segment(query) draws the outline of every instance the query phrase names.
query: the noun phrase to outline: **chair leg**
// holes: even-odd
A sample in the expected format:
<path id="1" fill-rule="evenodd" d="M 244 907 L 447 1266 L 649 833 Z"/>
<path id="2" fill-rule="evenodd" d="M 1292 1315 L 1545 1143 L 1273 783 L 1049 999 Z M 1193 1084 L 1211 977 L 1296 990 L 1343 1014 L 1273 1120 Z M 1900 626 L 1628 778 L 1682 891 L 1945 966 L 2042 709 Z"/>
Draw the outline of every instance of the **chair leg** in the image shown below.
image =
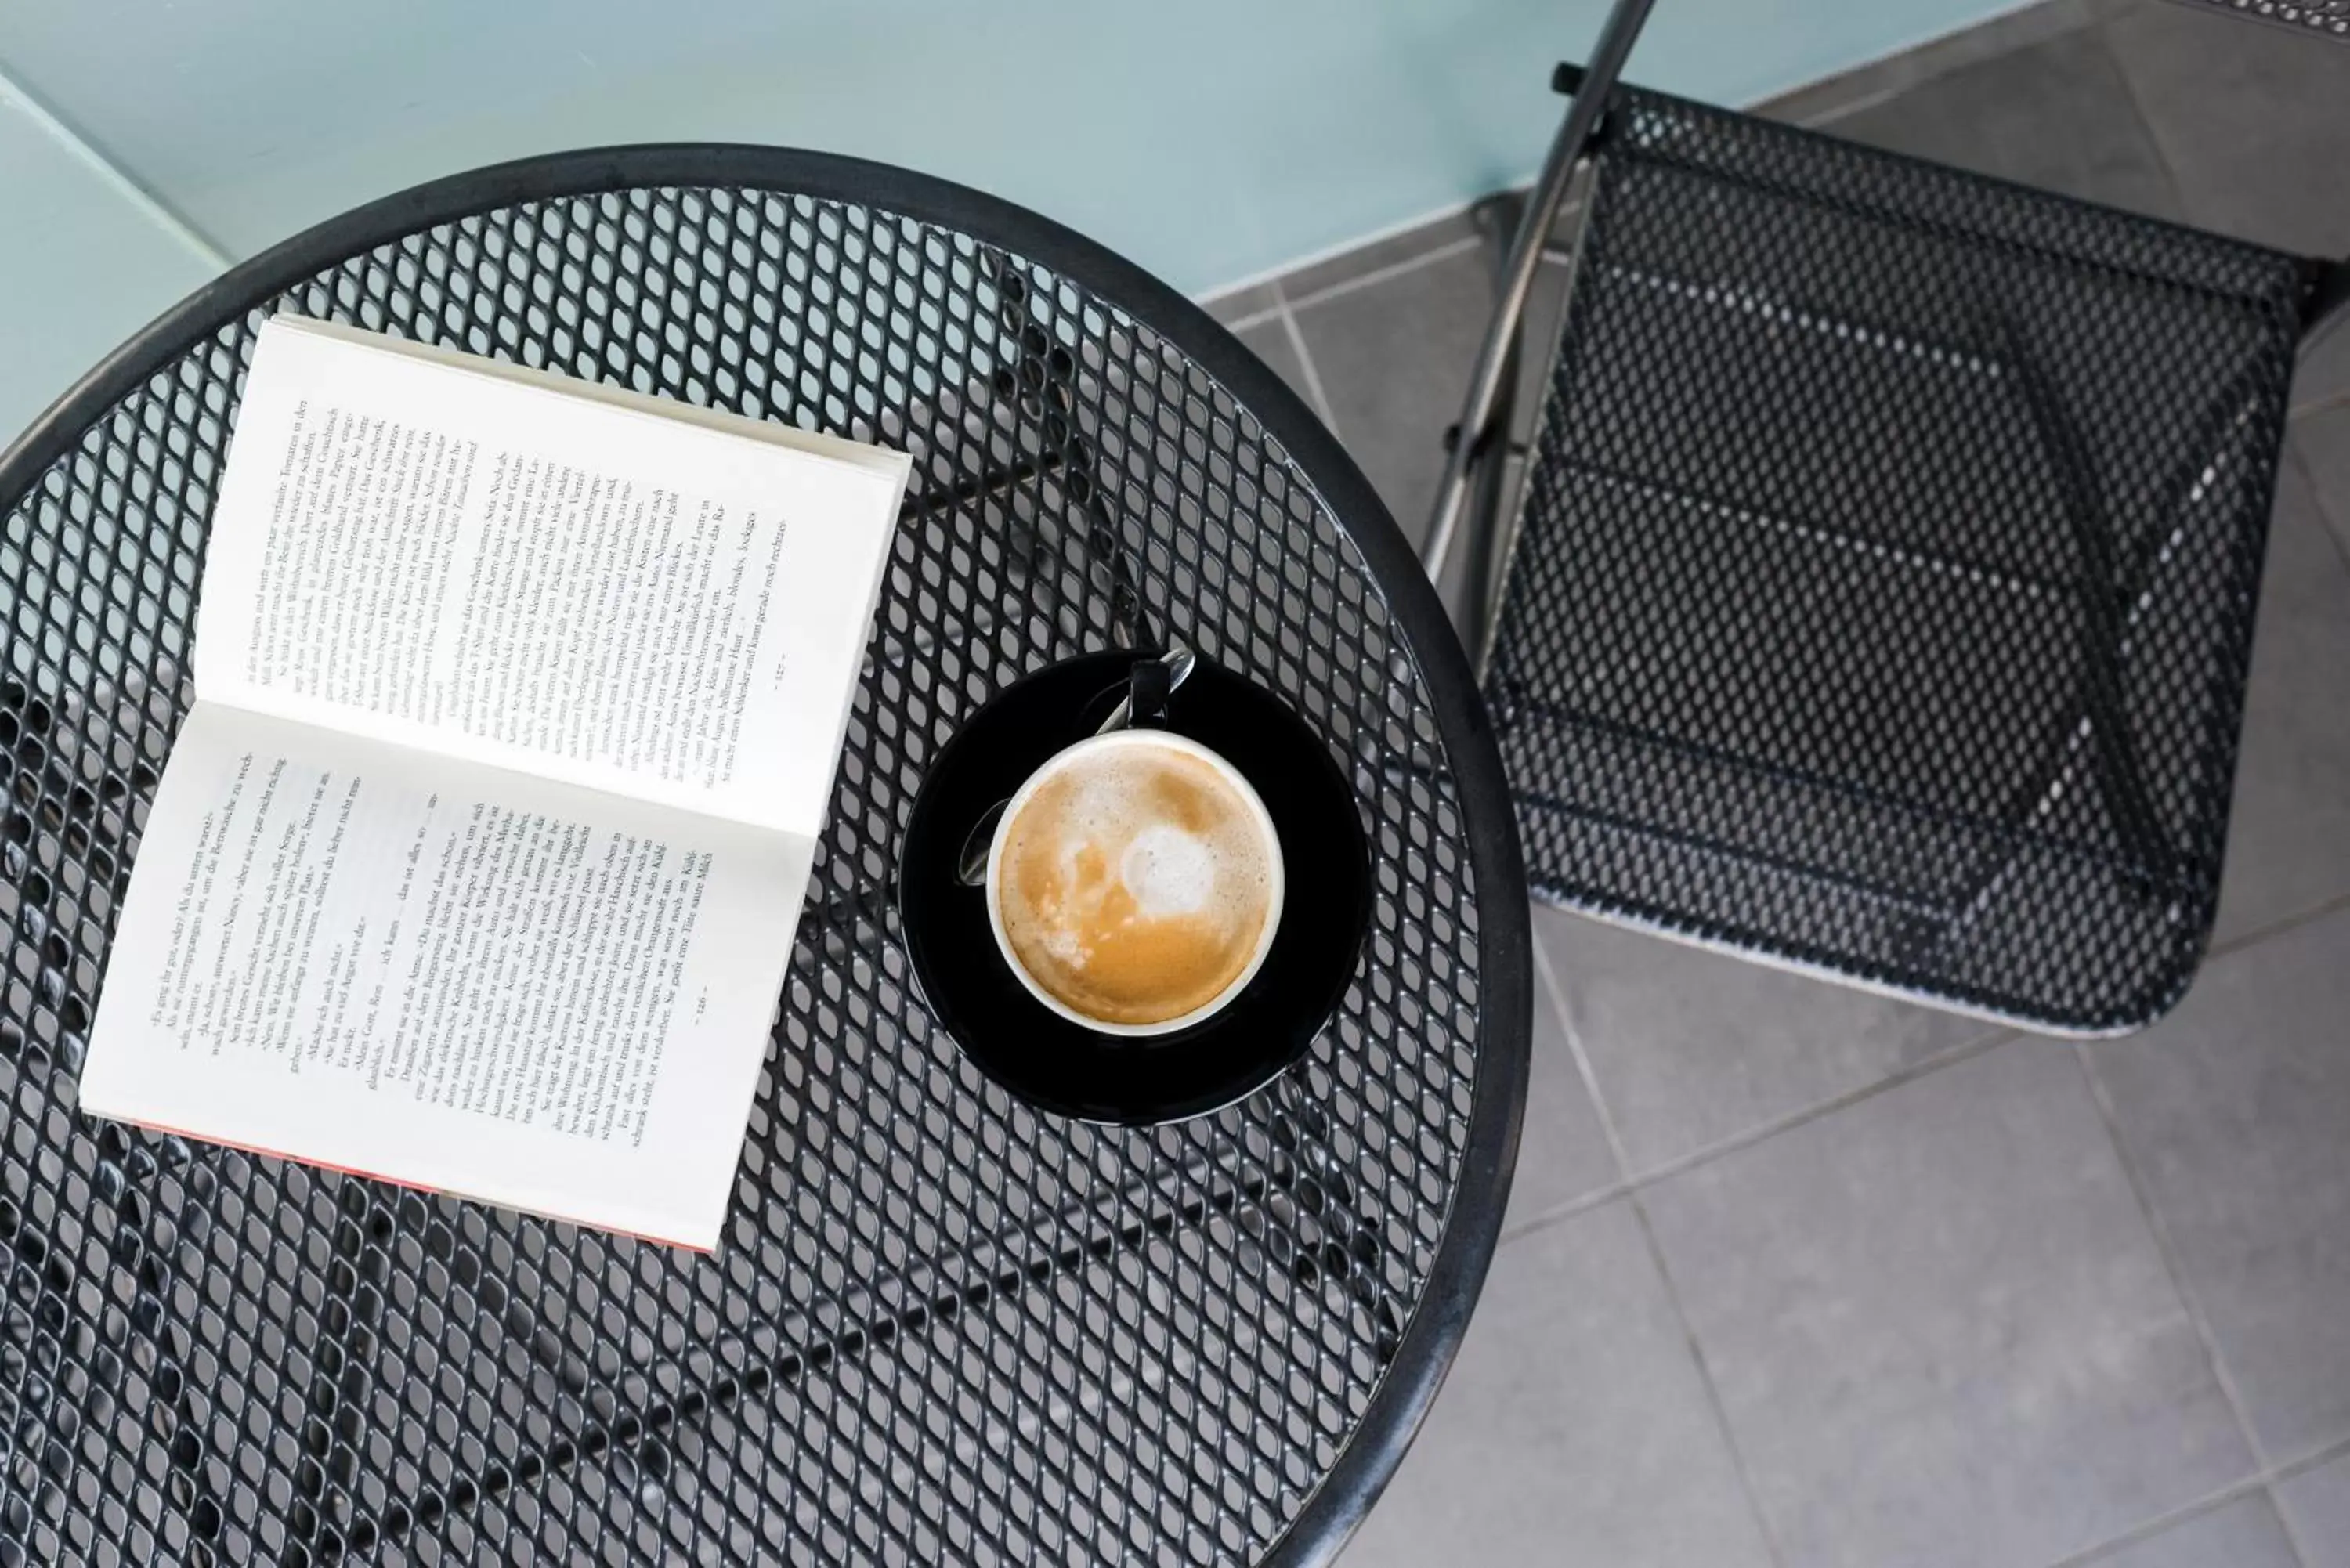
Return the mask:
<path id="1" fill-rule="evenodd" d="M 1521 522 L 1519 503 L 1533 457 L 1531 452 L 1507 441 L 1500 441 L 1482 468 L 1471 514 L 1471 537 L 1477 542 L 1468 614 L 1461 622 L 1461 637 L 1482 686 L 1490 663 Z M 1562 246 L 1544 236 L 1543 257 L 1564 263 L 1567 274 L 1559 292 L 1561 303 L 1559 324 L 1563 332 L 1580 277 L 1583 244 L 1588 231 L 1596 173 L 1595 165 L 1586 160 L 1575 171 L 1564 199 L 1569 231 Z M 1494 424 L 1505 436 L 1514 429 L 1519 368 L 1528 347 L 1522 319 L 1510 348 L 1504 389 Z M 1550 342 L 1534 346 L 1544 369 L 1536 391 L 1538 421 L 1552 364 L 1561 347 L 1558 332 Z M 1509 462 L 1513 456 L 1522 461 L 1513 483 Z"/>
<path id="2" fill-rule="evenodd" d="M 1490 418 L 1491 436 L 1482 453 L 1473 457 L 1471 488 L 1468 504 L 1468 556 L 1452 606 L 1454 624 L 1475 669 L 1482 667 L 1482 644 L 1492 619 L 1484 613 L 1492 593 L 1503 522 L 1506 514 L 1511 459 L 1514 452 L 1519 383 L 1527 350 L 1525 323 L 1523 314 L 1505 352 L 1500 388 Z M 1480 232 L 1498 241 L 1494 250 L 1496 292 L 1506 287 L 1510 242 L 1522 225 L 1526 201 L 1521 193 L 1512 191 L 1485 199 L 1471 213 Z"/>
<path id="3" fill-rule="evenodd" d="M 1546 158 L 1512 248 L 1497 308 L 1471 374 L 1469 392 L 1434 504 L 1420 560 L 1430 579 L 1440 581 L 1452 542 L 1469 501 L 1471 466 L 1494 438 L 1492 413 L 1503 389 L 1509 358 L 1550 229 L 1558 215 L 1574 172 L 1599 127 L 1603 110 L 1652 4 L 1652 0 L 1617 0 L 1605 22 L 1590 64 Z"/>
<path id="4" fill-rule="evenodd" d="M 1032 400 L 1043 405 L 1043 466 L 1057 466 L 1065 492 L 1085 520 L 1082 547 L 1109 583 L 1111 633 L 1128 647 L 1163 647 L 1143 599 L 1139 574 L 1113 514 L 1102 498 L 1096 452 L 1081 426 L 1076 397 L 1075 363 L 1067 349 L 1053 343 L 1030 309 L 1027 280 L 992 252 L 982 252 L 981 265 L 998 288 L 998 321 L 1014 350 L 999 393 L 1008 398 Z"/>
<path id="5" fill-rule="evenodd" d="M 2350 321 L 2350 258 L 2315 263 L 2302 308 L 2303 334 L 2296 349 L 2298 356 L 2305 357 L 2313 347 L 2340 328 L 2345 321 Z"/>

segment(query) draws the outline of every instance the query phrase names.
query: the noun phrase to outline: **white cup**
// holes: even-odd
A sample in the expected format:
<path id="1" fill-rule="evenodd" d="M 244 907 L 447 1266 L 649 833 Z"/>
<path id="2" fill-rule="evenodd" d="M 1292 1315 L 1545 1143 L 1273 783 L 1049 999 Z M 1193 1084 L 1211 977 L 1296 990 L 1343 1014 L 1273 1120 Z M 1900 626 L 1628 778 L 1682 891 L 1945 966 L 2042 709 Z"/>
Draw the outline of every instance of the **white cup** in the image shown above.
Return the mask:
<path id="1" fill-rule="evenodd" d="M 1087 738 L 1056 753 L 1030 775 L 1010 799 L 995 826 L 986 863 L 985 895 L 991 929 L 1002 958 L 1028 992 L 1048 1010 L 1098 1034 L 1134 1037 L 1160 1035 L 1189 1028 L 1212 1017 L 1244 990 L 1261 968 L 1275 939 L 1284 907 L 1285 880 L 1278 833 L 1260 797 L 1243 775 L 1220 754 L 1188 737 L 1151 729 L 1121 729 Z M 1119 1023 L 1097 1019 L 1072 1009 L 1045 988 L 1020 961 L 1006 930 L 1001 895 L 1002 863 L 1010 830 L 1035 793 L 1074 763 L 1111 749 L 1148 747 L 1194 758 L 1211 768 L 1244 804 L 1265 846 L 1270 885 L 1264 920 L 1249 961 L 1226 987 L 1203 1004 L 1174 1018 L 1149 1023 Z"/>

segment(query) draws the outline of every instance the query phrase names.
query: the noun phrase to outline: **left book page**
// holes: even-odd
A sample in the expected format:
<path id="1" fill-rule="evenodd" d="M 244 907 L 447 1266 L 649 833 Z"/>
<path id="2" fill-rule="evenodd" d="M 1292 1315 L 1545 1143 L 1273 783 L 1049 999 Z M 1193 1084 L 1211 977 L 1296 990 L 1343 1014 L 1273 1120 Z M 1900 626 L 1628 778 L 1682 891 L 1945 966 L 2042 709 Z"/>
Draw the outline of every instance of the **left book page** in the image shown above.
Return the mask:
<path id="1" fill-rule="evenodd" d="M 134 884 L 109 958 L 98 1032 L 79 1087 L 86 1112 L 709 1251 L 717 1244 L 808 871 L 810 844 L 803 838 L 204 702 L 183 723 L 138 855 Z"/>

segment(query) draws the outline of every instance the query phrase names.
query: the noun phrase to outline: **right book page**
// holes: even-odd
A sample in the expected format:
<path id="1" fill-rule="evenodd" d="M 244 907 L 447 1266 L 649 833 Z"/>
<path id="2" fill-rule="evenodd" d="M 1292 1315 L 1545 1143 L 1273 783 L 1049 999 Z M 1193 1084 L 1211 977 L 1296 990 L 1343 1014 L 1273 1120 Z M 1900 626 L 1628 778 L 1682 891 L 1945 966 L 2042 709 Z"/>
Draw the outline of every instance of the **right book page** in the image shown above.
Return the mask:
<path id="1" fill-rule="evenodd" d="M 263 327 L 209 551 L 193 664 L 200 698 L 804 835 L 816 835 L 909 468 L 904 457 L 308 322 L 277 318 Z"/>

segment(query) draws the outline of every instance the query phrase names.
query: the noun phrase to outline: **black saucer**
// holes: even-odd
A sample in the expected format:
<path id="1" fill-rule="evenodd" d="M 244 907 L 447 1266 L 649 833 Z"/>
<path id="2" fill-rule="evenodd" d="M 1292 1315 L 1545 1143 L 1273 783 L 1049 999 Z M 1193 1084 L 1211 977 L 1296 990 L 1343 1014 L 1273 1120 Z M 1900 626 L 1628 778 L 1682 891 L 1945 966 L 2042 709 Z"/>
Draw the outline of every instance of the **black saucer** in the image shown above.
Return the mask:
<path id="1" fill-rule="evenodd" d="M 983 890 L 957 879 L 961 850 L 983 815 L 1056 752 L 1093 733 L 1126 692 L 1134 653 L 1084 655 L 1022 679 L 976 712 L 937 757 L 914 804 L 899 867 L 899 913 L 917 979 L 930 1009 L 983 1072 L 1025 1101 L 1068 1116 L 1128 1126 L 1180 1119 L 1218 1109 L 1257 1089 L 1297 1061 L 1331 1015 L 1353 974 L 1370 909 L 1367 861 L 1352 792 L 1318 737 L 1278 699 L 1202 659 L 1171 700 L 1163 727 L 1201 742 L 1233 763 L 1262 797 L 1280 836 L 1285 871 L 1284 910 L 1264 964 L 1239 996 L 1209 1020 L 1176 1033 L 1141 1038 L 1103 1035 L 1058 1016 L 1035 1001 L 1011 971 L 991 935 Z"/>

